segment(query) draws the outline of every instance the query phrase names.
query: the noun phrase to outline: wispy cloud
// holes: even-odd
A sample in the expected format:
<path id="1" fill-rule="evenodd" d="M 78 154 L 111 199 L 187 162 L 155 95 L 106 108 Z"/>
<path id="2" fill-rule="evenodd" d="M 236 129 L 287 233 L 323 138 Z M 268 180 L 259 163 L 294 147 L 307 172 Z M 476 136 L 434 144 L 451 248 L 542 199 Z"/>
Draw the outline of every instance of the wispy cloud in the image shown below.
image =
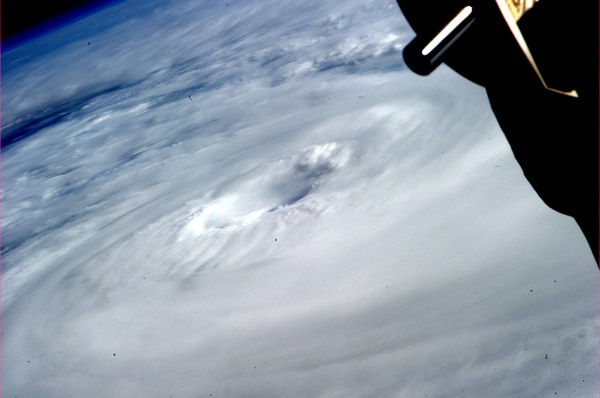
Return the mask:
<path id="1" fill-rule="evenodd" d="M 289 397 L 455 396 L 476 397 L 589 396 L 597 391 L 597 269 L 576 222 L 547 208 L 526 182 L 490 110 L 484 91 L 444 68 L 424 80 L 403 69 L 400 50 L 411 34 L 394 2 L 301 3 L 260 0 L 252 2 L 127 2 L 70 27 L 75 36 L 54 35 L 29 45 L 63 42 L 35 57 L 27 46 L 3 56 L 3 129 L 16 134 L 28 125 L 30 134 L 3 149 L 3 230 L 2 319 L 3 392 L 8 396 L 165 397 Z M 131 16 L 109 24 L 115 14 Z"/>

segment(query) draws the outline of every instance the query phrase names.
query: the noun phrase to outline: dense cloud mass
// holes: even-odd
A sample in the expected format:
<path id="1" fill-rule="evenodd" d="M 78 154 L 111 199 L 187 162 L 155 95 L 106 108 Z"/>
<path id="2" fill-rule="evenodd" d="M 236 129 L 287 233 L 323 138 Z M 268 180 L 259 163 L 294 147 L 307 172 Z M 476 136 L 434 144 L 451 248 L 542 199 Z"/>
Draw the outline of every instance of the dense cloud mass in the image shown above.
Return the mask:
<path id="1" fill-rule="evenodd" d="M 425 80 L 405 69 L 400 51 L 413 34 L 393 1 L 300 2 L 267 0 L 241 1 L 131 1 L 111 7 L 3 55 L 2 254 L 2 391 L 8 397 L 530 397 L 594 397 L 598 390 L 598 292 L 596 264 L 575 221 L 547 208 L 525 180 L 491 112 L 484 90 L 443 67 Z"/>

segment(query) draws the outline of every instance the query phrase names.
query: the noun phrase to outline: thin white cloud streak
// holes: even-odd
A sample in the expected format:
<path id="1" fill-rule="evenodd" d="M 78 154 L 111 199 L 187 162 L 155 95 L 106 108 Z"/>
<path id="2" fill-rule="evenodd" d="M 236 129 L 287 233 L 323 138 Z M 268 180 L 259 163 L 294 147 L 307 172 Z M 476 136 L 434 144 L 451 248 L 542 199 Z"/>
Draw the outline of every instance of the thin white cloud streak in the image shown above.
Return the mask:
<path id="1" fill-rule="evenodd" d="M 597 391 L 597 272 L 585 241 L 572 220 L 548 210 L 527 184 L 491 114 L 483 90 L 444 70 L 422 80 L 400 69 L 400 47 L 410 35 L 394 3 L 347 2 L 337 8 L 263 1 L 238 4 L 180 2 L 97 34 L 92 43 L 100 47 L 95 57 L 76 50 L 87 38 L 6 72 L 8 123 L 57 102 L 57 96 L 85 98 L 92 86 L 97 95 L 70 109 L 67 118 L 8 148 L 3 155 L 3 392 L 9 396 L 159 397 L 402 396 L 470 396 L 475 397 L 590 396 Z M 124 82 L 132 86 L 108 93 L 96 88 Z M 99 75 L 88 72 L 99 62 L 109 65 Z M 35 84 L 42 86 L 38 95 L 25 102 Z"/>

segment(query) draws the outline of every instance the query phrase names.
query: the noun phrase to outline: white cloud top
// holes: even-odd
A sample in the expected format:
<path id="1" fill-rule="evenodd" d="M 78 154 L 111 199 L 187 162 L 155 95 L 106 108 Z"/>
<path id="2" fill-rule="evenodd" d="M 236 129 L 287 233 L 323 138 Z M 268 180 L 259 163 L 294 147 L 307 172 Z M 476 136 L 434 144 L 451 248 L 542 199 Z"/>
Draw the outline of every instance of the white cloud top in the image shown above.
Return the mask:
<path id="1" fill-rule="evenodd" d="M 413 36 L 394 1 L 292 2 L 258 1 L 127 1 L 3 55 L 3 135 L 13 142 L 3 149 L 2 250 L 2 386 L 5 396 L 84 397 L 482 397 L 592 396 L 598 389 L 597 269 L 586 242 L 573 220 L 547 209 L 524 178 L 490 110 L 484 91 L 444 68 L 424 80 L 404 68 L 400 49 Z"/>

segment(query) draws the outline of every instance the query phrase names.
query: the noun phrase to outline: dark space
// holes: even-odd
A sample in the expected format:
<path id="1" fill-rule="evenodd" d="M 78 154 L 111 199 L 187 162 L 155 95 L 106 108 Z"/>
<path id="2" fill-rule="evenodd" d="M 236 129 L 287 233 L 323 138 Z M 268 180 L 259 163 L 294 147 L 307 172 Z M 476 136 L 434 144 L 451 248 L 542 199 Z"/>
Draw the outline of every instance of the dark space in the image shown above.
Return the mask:
<path id="1" fill-rule="evenodd" d="M 64 24 L 83 15 L 90 13 L 99 8 L 111 2 L 104 0 L 57 0 L 49 2 L 38 2 L 14 0 L 4 0 L 1 6 L 1 33 L 3 45 L 5 42 L 24 41 L 29 37 L 51 29 L 56 26 Z"/>

